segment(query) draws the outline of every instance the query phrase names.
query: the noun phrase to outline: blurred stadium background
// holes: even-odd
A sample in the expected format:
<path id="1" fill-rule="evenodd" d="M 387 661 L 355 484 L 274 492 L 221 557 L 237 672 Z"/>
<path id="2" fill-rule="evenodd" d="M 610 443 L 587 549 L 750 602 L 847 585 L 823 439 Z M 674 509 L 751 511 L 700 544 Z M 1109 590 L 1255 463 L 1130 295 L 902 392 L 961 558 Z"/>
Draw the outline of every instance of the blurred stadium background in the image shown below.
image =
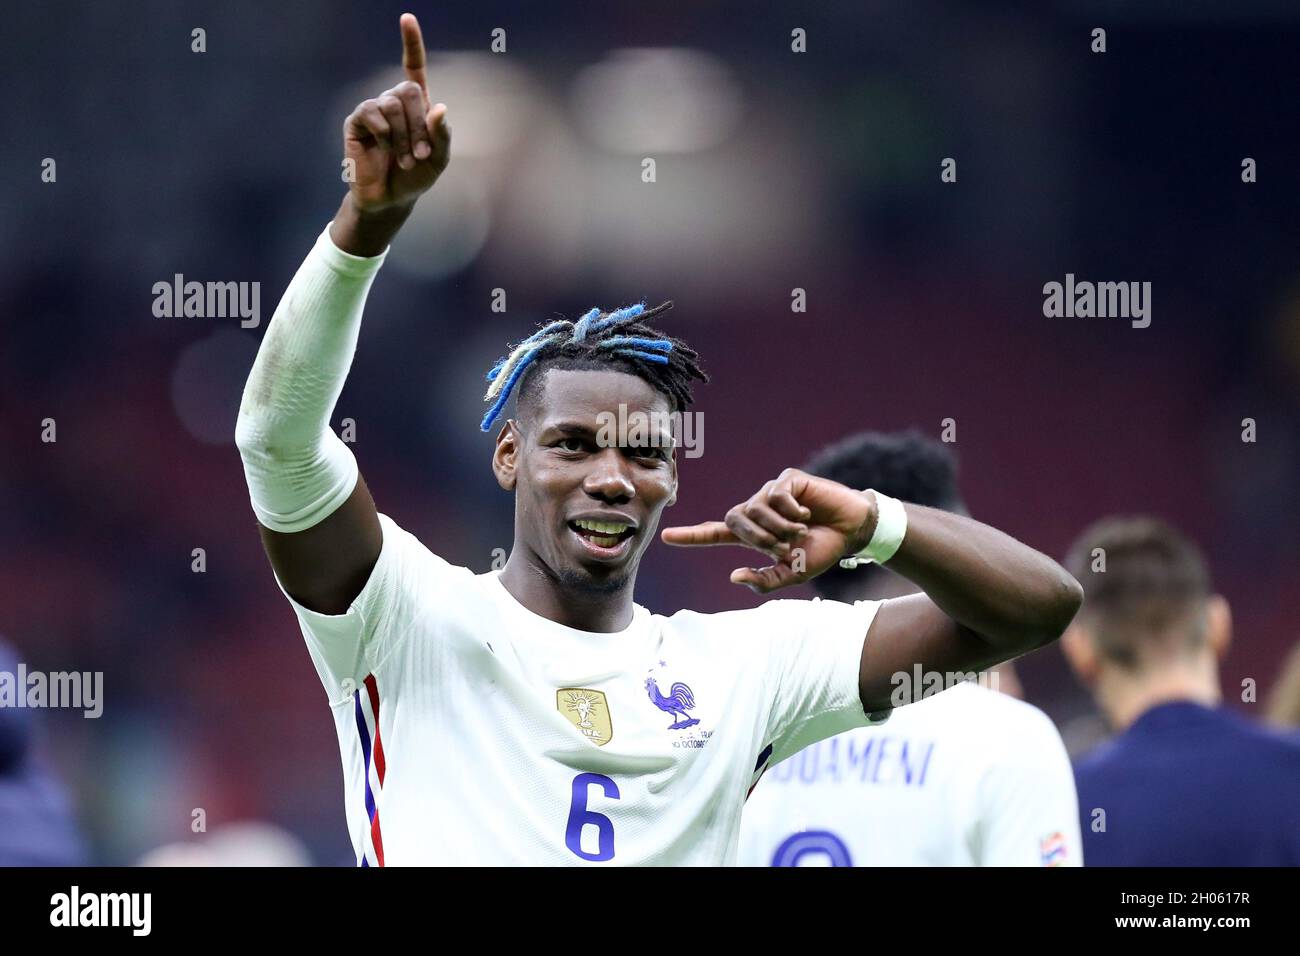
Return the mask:
<path id="1" fill-rule="evenodd" d="M 356 452 L 379 505 L 447 559 L 483 571 L 511 540 L 512 504 L 488 473 L 489 438 L 478 432 L 483 373 L 511 341 L 551 314 L 674 298 L 669 327 L 699 349 L 714 383 L 699 391 L 706 426 L 703 458 L 684 460 L 675 523 L 713 518 L 764 480 L 851 429 L 956 426 L 964 492 L 974 514 L 1057 556 L 1088 522 L 1108 512 L 1151 512 L 1172 520 L 1201 544 L 1235 613 L 1236 641 L 1222 673 L 1228 706 L 1256 713 L 1239 699 L 1247 677 L 1265 697 L 1300 629 L 1300 188 L 1293 106 L 1300 9 L 1289 3 L 883 3 L 646 5 L 313 3 L 72 3 L 7 7 L 0 50 L 8 110 L 0 248 L 0 632 L 32 670 L 104 671 L 104 716 L 42 713 L 38 752 L 68 787 L 94 863 L 132 863 L 163 844 L 190 839 L 192 811 L 203 808 L 209 825 L 268 820 L 295 834 L 318 864 L 349 863 L 337 746 L 323 692 L 262 553 L 232 437 L 239 396 L 261 334 L 287 281 L 339 203 L 340 122 L 355 102 L 391 84 L 400 11 L 419 13 L 431 55 L 430 91 L 451 108 L 453 162 L 399 240 L 371 295 L 359 354 L 336 415 L 356 420 Z M 640 602 L 657 611 L 743 607 L 760 599 L 727 583 L 731 553 L 675 553 L 655 545 L 642 568 Z M 1042 286 L 1069 273 L 1082 279 L 1153 282 L 1153 321 L 1043 318 Z M 185 279 L 261 282 L 261 326 L 244 330 L 237 319 L 155 318 L 152 285 Z M 1074 750 L 1092 745 L 1100 731 L 1087 699 L 1052 648 L 1021 662 L 1027 697 L 1054 717 Z M 1107 28 L 1108 53 L 1090 53 L 1090 29 Z M 958 160 L 958 183 L 940 183 L 942 158 Z M 641 157 L 656 157 L 658 182 L 641 183 Z M 792 28 L 807 29 L 808 53 L 791 53 Z M 1259 182 L 1241 183 L 1242 158 L 1258 161 Z M 487 52 L 495 27 L 506 29 L 507 53 Z M 792 289 L 807 289 L 808 312 L 791 313 Z M 57 160 L 57 183 L 40 182 L 43 158 Z M 44 418 L 57 421 L 57 443 L 40 441 Z M 1258 422 L 1258 442 L 1240 440 L 1245 417 Z M 191 572 L 192 549 L 205 548 L 207 572 Z M 206 30 L 207 52 L 191 52 L 193 28 Z M 490 310 L 496 288 L 508 293 L 508 313 Z"/>

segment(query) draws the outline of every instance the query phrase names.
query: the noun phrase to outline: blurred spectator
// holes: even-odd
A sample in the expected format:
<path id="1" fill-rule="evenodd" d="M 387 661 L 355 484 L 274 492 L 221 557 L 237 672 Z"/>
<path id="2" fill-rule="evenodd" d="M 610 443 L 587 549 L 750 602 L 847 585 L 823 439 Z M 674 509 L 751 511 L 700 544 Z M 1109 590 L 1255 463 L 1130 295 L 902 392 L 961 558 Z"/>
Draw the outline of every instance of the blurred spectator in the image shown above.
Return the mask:
<path id="1" fill-rule="evenodd" d="M 0 866 L 49 866 L 84 865 L 85 849 L 64 790 L 42 763 L 34 748 L 35 719 L 30 709 L 0 705 Z M 15 681 L 19 662 L 15 649 L 0 640 L 0 671 Z M 26 688 L 15 688 L 22 694 Z"/>
<path id="2" fill-rule="evenodd" d="M 1230 643 L 1231 621 L 1228 603 L 1213 591 L 1200 550 L 1170 526 L 1154 518 L 1111 518 L 1091 526 L 1072 547 L 1065 565 L 1085 587 L 1085 604 L 1061 643 L 1069 662 L 1119 736 L 1076 763 L 1085 857 L 1089 865 L 1184 866 L 1300 865 L 1300 743 L 1248 722 L 1222 708 L 1218 667 Z"/>
<path id="3" fill-rule="evenodd" d="M 311 865 L 311 858 L 304 844 L 287 831 L 275 825 L 259 821 L 246 821 L 218 826 L 197 841 L 167 844 L 149 852 L 137 864 L 147 867 L 193 866 L 198 867 L 302 867 Z"/>

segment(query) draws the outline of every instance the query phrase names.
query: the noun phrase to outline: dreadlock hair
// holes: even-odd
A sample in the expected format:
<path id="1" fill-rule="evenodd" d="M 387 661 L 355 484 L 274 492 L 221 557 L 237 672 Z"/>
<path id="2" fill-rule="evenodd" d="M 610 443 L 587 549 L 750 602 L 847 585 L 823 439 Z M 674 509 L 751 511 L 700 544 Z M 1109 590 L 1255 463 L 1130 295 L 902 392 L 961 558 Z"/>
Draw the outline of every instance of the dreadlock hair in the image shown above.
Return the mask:
<path id="1" fill-rule="evenodd" d="M 647 310 L 643 301 L 605 314 L 595 307 L 575 321 L 564 319 L 546 324 L 514 346 L 486 375 L 489 386 L 483 400 L 492 403 L 481 423 L 481 431 L 488 432 L 500 416 L 521 380 L 540 381 L 531 374 L 544 366 L 621 370 L 638 376 L 669 397 L 673 411 L 681 411 L 692 402 L 691 380 L 709 381 L 698 362 L 698 354 L 679 339 L 669 336 L 647 324 L 648 320 L 673 308 L 672 300 Z"/>

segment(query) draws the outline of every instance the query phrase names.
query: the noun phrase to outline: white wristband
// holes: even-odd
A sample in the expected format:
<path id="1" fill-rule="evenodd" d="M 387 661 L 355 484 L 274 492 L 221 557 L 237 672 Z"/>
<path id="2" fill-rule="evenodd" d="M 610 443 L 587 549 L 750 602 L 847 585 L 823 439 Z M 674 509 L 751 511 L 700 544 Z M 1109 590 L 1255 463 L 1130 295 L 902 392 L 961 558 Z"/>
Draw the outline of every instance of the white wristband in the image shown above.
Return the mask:
<path id="1" fill-rule="evenodd" d="M 861 551 L 840 561 L 840 567 L 851 570 L 864 563 L 884 563 L 894 556 L 904 539 L 907 527 L 907 517 L 903 502 L 872 489 L 865 489 L 864 493 L 870 492 L 876 500 L 877 521 L 870 541 Z"/>

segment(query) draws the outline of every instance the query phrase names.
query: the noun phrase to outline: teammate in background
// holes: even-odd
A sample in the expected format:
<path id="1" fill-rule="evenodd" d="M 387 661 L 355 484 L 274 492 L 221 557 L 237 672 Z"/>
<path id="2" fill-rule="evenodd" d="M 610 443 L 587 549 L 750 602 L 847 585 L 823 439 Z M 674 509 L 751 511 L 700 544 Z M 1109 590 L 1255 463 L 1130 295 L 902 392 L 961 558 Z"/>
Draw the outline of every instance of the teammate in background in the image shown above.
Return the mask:
<path id="1" fill-rule="evenodd" d="M 67 795 L 37 755 L 33 746 L 34 718 L 31 709 L 0 705 L 0 866 L 77 866 L 86 864 L 86 850 Z M 0 639 L 0 672 L 10 676 L 17 673 L 19 662 L 15 649 Z"/>
<path id="2" fill-rule="evenodd" d="M 968 681 L 896 712 L 886 726 L 853 730 L 810 746 L 767 772 L 744 805 L 738 863 L 753 866 L 837 865 L 842 866 L 1032 866 L 1081 865 L 1077 802 L 1069 759 L 1055 726 L 1042 711 L 1009 695 L 1020 691 L 1011 663 L 987 671 L 988 685 Z M 894 434 L 863 432 L 821 451 L 803 470 L 851 487 L 872 488 L 908 502 L 966 514 L 956 483 L 956 460 L 948 446 L 913 432 Z M 822 597 L 846 602 L 887 599 L 915 592 L 914 584 L 884 568 L 872 565 L 850 569 L 832 568 L 811 582 Z"/>
<path id="3" fill-rule="evenodd" d="M 1266 719 L 1275 726 L 1293 732 L 1300 728 L 1300 644 L 1296 644 L 1288 656 L 1282 670 L 1265 704 Z"/>
<path id="4" fill-rule="evenodd" d="M 1222 707 L 1218 666 L 1230 643 L 1231 620 L 1227 601 L 1213 592 L 1202 555 L 1190 541 L 1161 521 L 1147 517 L 1111 517 L 1091 526 L 1071 548 L 1067 564 L 1085 585 L 1085 606 L 1061 642 L 1064 654 L 1118 736 L 1077 762 L 1076 772 L 1086 859 L 1091 866 L 1300 866 L 1300 743 L 1247 721 Z"/>
<path id="5" fill-rule="evenodd" d="M 647 324 L 670 306 L 635 306 L 551 323 L 513 348 L 489 373 L 487 432 L 516 396 L 516 415 L 498 427 L 491 464 L 498 486 L 515 497 L 514 543 L 504 568 L 480 575 L 446 562 L 376 509 L 353 455 L 327 425 L 355 350 L 364 298 L 397 230 L 449 161 L 445 105 L 429 102 L 418 23 L 409 13 L 402 18 L 406 81 L 357 107 L 344 123 L 344 153 L 355 173 L 340 209 L 293 280 L 266 331 L 242 400 L 236 437 L 266 551 L 282 589 L 292 603 L 333 710 L 344 764 L 347 819 L 358 864 L 721 864 L 734 860 L 743 797 L 764 767 L 817 740 L 888 715 L 894 673 L 920 665 L 943 671 L 985 668 L 1056 640 L 1076 612 L 1082 591 L 1056 562 L 986 525 L 788 469 L 717 521 L 662 531 L 663 541 L 680 546 L 742 545 L 764 553 L 771 566 L 733 570 L 730 580 L 764 592 L 808 580 L 852 553 L 885 562 L 925 592 L 884 602 L 775 601 L 734 613 L 654 615 L 633 601 L 638 563 L 679 488 L 670 414 L 684 412 L 701 372 L 693 350 Z M 879 356 L 860 356 L 844 372 L 856 378 Z M 739 428 L 762 425 L 759 407 Z M 631 428 L 611 435 L 610 416 Z"/>

